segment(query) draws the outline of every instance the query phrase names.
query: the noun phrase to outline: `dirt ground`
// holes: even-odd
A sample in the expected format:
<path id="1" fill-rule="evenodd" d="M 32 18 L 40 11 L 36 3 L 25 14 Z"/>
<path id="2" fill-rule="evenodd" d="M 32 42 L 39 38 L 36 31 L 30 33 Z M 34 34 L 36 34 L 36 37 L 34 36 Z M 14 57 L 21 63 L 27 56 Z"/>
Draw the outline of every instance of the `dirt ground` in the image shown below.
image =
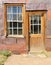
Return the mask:
<path id="1" fill-rule="evenodd" d="M 7 59 L 7 60 L 4 65 L 51 65 L 51 57 L 47 57 L 43 55 L 43 56 L 38 55 L 40 56 L 28 55 L 13 55 L 11 56 Z"/>

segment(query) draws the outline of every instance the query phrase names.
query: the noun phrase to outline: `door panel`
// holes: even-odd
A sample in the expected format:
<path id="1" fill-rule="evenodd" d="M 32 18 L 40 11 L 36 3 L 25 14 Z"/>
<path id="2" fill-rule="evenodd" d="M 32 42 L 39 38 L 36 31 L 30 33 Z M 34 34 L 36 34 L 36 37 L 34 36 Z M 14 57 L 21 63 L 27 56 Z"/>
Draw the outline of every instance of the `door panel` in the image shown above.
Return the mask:
<path id="1" fill-rule="evenodd" d="M 30 37 L 30 51 L 33 51 L 31 52 L 35 51 L 39 51 L 43 49 L 44 48 L 43 43 L 43 39 L 40 37 Z"/>
<path id="2" fill-rule="evenodd" d="M 40 15 L 36 13 L 34 14 L 28 14 L 30 15 L 29 18 L 29 37 L 30 41 L 29 39 L 30 43 L 30 51 L 34 52 L 32 51 L 38 51 L 43 49 L 44 47 L 44 16 Z"/>

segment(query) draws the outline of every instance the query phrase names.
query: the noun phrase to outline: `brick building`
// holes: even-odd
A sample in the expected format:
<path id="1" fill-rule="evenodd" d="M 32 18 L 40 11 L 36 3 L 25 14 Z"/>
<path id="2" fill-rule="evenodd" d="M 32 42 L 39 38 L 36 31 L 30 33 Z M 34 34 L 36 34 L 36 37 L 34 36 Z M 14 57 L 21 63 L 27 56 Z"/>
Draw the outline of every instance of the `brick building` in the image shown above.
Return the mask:
<path id="1" fill-rule="evenodd" d="M 45 0 L 47 1 L 43 0 L 0 0 L 0 50 L 10 50 L 14 52 L 15 53 L 23 53 L 33 51 L 39 51 L 44 49 L 48 51 L 51 51 L 51 0 Z"/>

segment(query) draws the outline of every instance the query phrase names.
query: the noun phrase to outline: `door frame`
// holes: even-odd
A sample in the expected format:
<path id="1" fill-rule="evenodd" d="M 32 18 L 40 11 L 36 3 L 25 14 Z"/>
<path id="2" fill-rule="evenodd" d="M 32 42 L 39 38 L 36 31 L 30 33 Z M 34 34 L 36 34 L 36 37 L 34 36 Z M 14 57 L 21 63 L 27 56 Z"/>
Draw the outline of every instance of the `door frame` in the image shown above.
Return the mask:
<path id="1" fill-rule="evenodd" d="M 29 16 L 35 14 L 37 14 L 38 16 L 38 14 L 43 16 L 43 22 L 44 20 L 42 29 L 43 37 L 43 44 L 45 44 L 45 30 L 46 24 L 45 26 L 46 18 L 46 10 L 44 11 L 26 11 L 28 20 L 27 19 L 28 25 L 28 37 L 27 35 L 28 41 L 27 39 L 28 44 L 27 42 L 28 51 L 30 51 L 30 39 L 29 26 Z M 33 36 L 37 37 L 37 36 L 39 37 L 42 36 L 38 34 L 36 35 L 36 34 Z"/>

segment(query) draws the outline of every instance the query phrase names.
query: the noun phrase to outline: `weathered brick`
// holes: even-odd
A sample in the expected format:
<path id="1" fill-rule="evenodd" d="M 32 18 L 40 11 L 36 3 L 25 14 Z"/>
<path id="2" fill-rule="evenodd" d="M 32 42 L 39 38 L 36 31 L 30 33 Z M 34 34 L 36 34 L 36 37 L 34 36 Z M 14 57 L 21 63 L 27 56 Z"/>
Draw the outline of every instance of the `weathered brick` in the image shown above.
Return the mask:
<path id="1" fill-rule="evenodd" d="M 47 14 L 48 16 L 48 20 L 51 20 L 51 9 L 49 9 L 47 13 L 49 14 Z"/>
<path id="2" fill-rule="evenodd" d="M 16 53 L 21 53 L 26 52 L 28 51 L 24 49 L 26 49 L 26 45 L 25 44 L 21 46 L 22 45 L 14 44 L 0 44 L 0 50 L 9 50 Z"/>
<path id="3" fill-rule="evenodd" d="M 45 48 L 47 51 L 51 51 L 51 39 L 47 38 L 49 39 L 46 39 Z"/>

